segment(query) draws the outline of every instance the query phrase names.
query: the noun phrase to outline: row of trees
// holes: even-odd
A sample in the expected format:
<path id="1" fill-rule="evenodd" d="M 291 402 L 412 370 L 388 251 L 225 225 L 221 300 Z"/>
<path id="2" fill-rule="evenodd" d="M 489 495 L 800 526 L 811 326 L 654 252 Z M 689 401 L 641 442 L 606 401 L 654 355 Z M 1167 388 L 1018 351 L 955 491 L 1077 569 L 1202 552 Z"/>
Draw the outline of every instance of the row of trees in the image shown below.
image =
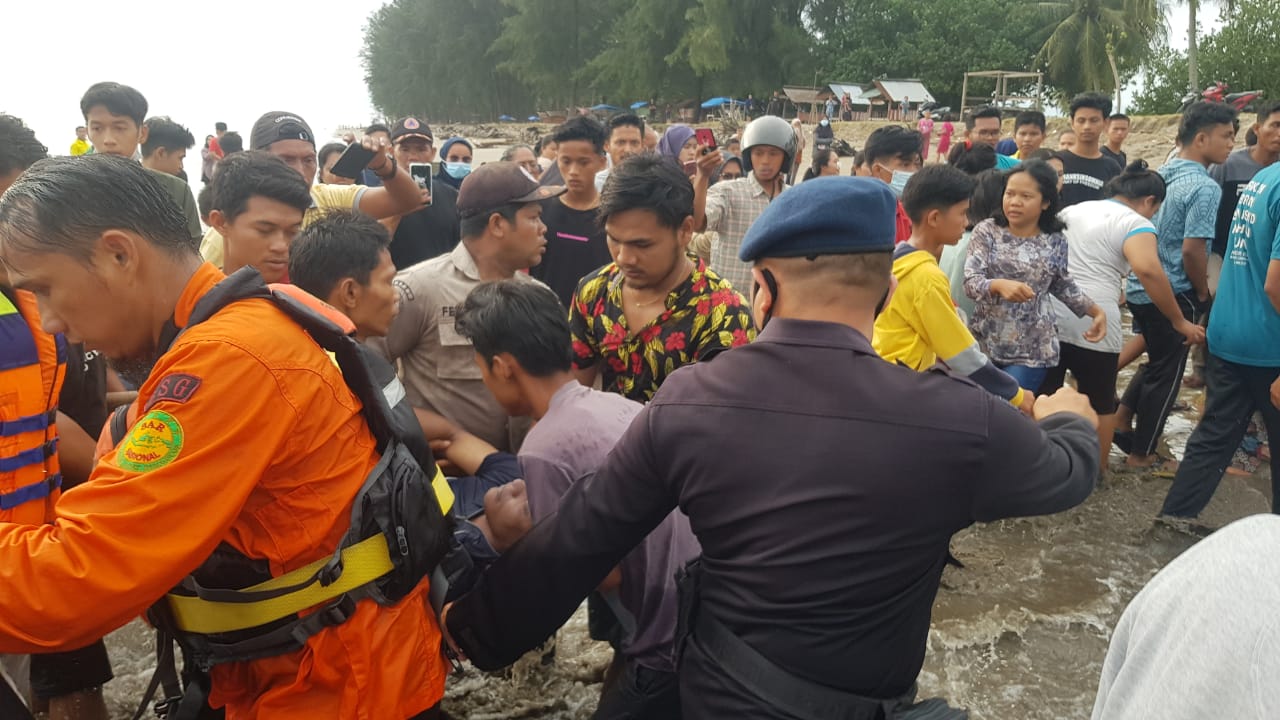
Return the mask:
<path id="1" fill-rule="evenodd" d="M 1222 7 L 1222 28 L 1203 38 L 1197 47 L 1200 80 L 1194 87 L 1200 89 L 1211 82 L 1220 80 L 1228 83 L 1233 91 L 1263 90 L 1265 101 L 1280 99 L 1280 48 L 1280 17 L 1272 0 L 1237 0 L 1231 8 Z M 1132 109 L 1139 113 L 1168 113 L 1176 111 L 1182 94 L 1187 90 L 1186 80 L 1191 72 L 1191 53 L 1158 46 L 1142 71 L 1142 91 L 1135 96 Z"/>
<path id="2" fill-rule="evenodd" d="M 984 69 L 1043 69 L 1051 89 L 1061 97 L 1085 90 L 1113 91 L 1135 76 L 1165 40 L 1162 0 L 804 0 L 392 0 L 368 19 L 363 57 L 373 103 L 388 115 L 419 114 L 434 118 L 471 119 L 607 102 L 621 106 L 640 99 L 681 100 L 719 95 L 762 96 L 786 83 L 804 85 L 836 80 L 864 82 L 876 77 L 919 77 L 941 103 L 958 105 L 964 71 Z M 1202 0 L 1190 0 L 1193 14 Z"/>

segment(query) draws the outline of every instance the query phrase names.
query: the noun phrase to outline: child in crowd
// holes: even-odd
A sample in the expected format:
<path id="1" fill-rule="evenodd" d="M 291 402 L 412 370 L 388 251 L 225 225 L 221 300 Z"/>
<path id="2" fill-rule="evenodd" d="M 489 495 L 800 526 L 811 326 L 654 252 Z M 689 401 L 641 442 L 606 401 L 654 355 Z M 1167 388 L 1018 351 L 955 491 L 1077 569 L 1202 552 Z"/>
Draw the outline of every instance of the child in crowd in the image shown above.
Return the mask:
<path id="1" fill-rule="evenodd" d="M 985 389 L 1030 413 L 1035 394 L 1023 390 L 1011 376 L 996 368 L 982 351 L 960 317 L 951 299 L 948 280 L 937 263 L 943 247 L 956 244 L 965 232 L 971 195 L 976 184 L 972 177 L 948 165 L 931 165 L 915 173 L 908 182 L 902 196 L 903 205 L 913 224 L 911 238 L 895 247 L 892 271 L 899 284 L 887 306 L 877 318 L 872 345 L 885 360 L 923 371 L 940 361 L 958 375 L 966 376 Z"/>
<path id="2" fill-rule="evenodd" d="M 1095 343 L 1106 335 L 1106 313 L 1083 293 L 1068 272 L 1068 252 L 1063 223 L 1057 216 L 1060 209 L 1056 172 L 1043 161 L 1031 161 L 1009 172 L 1000 213 L 974 227 L 965 268 L 965 293 L 976 302 L 969 324 L 972 331 L 998 366 L 1018 380 L 1020 386 L 1037 392 L 1049 369 L 1059 363 L 1059 346 L 1055 317 L 1049 296 L 1057 296 L 1075 315 L 1094 318 L 1084 338 Z"/>
<path id="3" fill-rule="evenodd" d="M 940 160 L 945 160 L 950 149 L 952 137 L 954 133 L 954 126 L 951 120 L 951 114 L 944 114 L 942 120 L 941 128 L 937 150 L 937 154 Z"/>

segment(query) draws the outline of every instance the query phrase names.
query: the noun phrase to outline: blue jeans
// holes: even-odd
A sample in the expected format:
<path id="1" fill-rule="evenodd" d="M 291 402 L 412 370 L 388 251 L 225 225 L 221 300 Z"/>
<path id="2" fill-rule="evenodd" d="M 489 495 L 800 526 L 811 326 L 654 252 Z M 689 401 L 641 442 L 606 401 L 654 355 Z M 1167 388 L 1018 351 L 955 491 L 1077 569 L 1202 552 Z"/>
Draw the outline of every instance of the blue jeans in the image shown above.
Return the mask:
<path id="1" fill-rule="evenodd" d="M 1033 393 L 1038 392 L 1048 373 L 1049 367 L 1031 367 L 1019 365 L 1003 365 L 997 364 L 997 367 L 1015 379 L 1021 387 Z"/>

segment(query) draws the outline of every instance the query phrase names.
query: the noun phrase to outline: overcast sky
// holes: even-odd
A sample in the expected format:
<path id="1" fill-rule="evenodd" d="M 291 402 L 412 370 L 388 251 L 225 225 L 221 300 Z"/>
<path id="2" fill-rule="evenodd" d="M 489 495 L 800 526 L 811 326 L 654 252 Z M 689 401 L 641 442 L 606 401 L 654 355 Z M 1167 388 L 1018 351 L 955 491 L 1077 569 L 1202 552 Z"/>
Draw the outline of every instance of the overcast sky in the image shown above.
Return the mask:
<path id="1" fill-rule="evenodd" d="M 74 137 L 74 127 L 84 123 L 78 105 L 82 93 L 94 82 L 108 80 L 131 85 L 146 95 L 152 115 L 168 115 L 191 130 L 198 141 L 187 162 L 188 175 L 199 179 L 199 148 L 218 120 L 246 135 L 257 117 L 269 110 L 290 110 L 305 118 L 319 137 L 326 139 L 339 124 L 366 124 L 374 113 L 364 82 L 360 56 L 365 22 L 371 12 L 384 4 L 383 0 L 219 0 L 215 2 L 144 0 L 110 4 L 80 0 L 1 0 L 5 5 L 5 41 L 2 47 L 4 71 L 0 81 L 0 110 L 23 118 L 53 154 L 66 154 Z"/>
<path id="2" fill-rule="evenodd" d="M 66 153 L 81 119 L 77 103 L 84 90 L 95 81 L 110 80 L 132 85 L 147 97 L 152 115 L 166 114 L 191 129 L 199 144 L 220 119 L 247 136 L 254 119 L 268 110 L 290 110 L 306 118 L 320 138 L 328 138 L 339 124 L 365 124 L 374 114 L 364 83 L 359 55 L 365 21 L 384 0 L 221 0 L 207 3 L 143 0 L 107 5 L 80 0 L 5 0 L 4 78 L 0 81 L 0 110 L 22 117 L 54 153 Z M 1178 4 L 1170 15 L 1170 40 L 1175 46 L 1186 47 L 1186 8 Z M 1216 26 L 1216 8 L 1202 8 L 1202 33 Z M 198 179 L 198 152 L 192 152 L 187 172 Z"/>

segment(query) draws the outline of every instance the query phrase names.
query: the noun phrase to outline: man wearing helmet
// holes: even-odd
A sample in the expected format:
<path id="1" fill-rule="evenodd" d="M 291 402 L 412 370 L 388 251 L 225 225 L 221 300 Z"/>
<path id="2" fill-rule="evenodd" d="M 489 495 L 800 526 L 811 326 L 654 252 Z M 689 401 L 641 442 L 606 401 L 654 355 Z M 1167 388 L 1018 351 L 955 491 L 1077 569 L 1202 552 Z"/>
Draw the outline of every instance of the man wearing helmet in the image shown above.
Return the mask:
<path id="1" fill-rule="evenodd" d="M 749 227 L 775 197 L 788 187 L 784 179 L 795 158 L 798 147 L 798 139 L 792 127 L 782 118 L 767 115 L 750 122 L 744 131 L 742 165 L 747 174 L 742 178 L 710 186 L 710 178 L 723 163 L 722 152 L 704 147 L 700 148 L 697 173 L 694 179 L 694 219 L 696 231 L 716 231 L 719 235 L 712 245 L 710 267 L 737 290 L 747 294 L 752 283 L 749 263 L 738 261 L 738 250 Z"/>

